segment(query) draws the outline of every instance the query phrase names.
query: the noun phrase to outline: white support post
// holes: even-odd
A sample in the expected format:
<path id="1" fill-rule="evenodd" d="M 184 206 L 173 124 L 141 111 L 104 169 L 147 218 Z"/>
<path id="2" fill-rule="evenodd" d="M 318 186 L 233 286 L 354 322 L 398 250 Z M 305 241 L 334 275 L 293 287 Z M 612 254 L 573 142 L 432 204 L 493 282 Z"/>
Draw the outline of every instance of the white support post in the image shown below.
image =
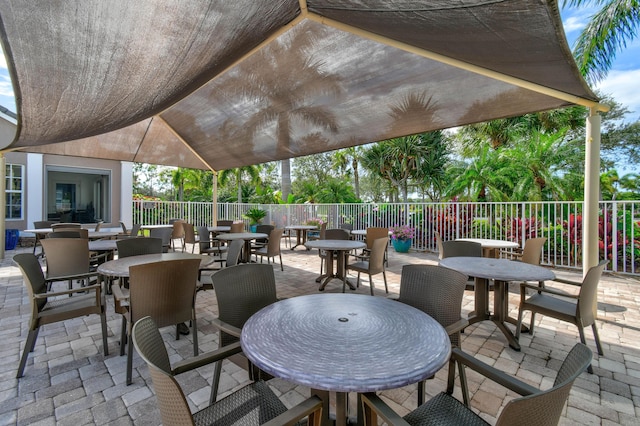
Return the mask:
<path id="1" fill-rule="evenodd" d="M 0 151 L 0 192 L 2 195 L 4 208 L 2 210 L 2 215 L 0 218 L 0 259 L 5 259 L 5 240 L 6 218 L 6 190 L 6 161 L 4 153 Z"/>
<path id="2" fill-rule="evenodd" d="M 598 264 L 599 260 L 598 229 L 600 154 L 600 148 L 601 136 L 600 132 L 601 118 L 596 108 L 590 108 L 590 113 L 586 121 L 585 179 L 584 190 L 583 225 L 583 239 L 582 244 L 583 262 L 583 276 L 585 276 L 589 268 Z"/>

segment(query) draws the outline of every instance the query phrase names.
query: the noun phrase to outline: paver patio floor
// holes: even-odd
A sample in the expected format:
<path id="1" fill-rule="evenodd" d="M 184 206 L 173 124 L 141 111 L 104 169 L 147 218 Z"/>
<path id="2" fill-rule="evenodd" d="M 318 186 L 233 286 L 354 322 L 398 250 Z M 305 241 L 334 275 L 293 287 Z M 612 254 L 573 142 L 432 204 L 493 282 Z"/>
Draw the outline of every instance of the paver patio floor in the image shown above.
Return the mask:
<path id="1" fill-rule="evenodd" d="M 23 379 L 15 379 L 18 362 L 26 337 L 30 310 L 19 270 L 10 260 L 17 252 L 29 249 L 6 251 L 6 258 L 0 264 L 0 425 L 19 424 L 53 425 L 116 424 L 157 425 L 160 419 L 147 367 L 138 355 L 134 355 L 133 385 L 125 385 L 126 357 L 119 357 L 119 336 L 121 317 L 114 313 L 112 296 L 108 296 L 109 357 L 103 356 L 99 317 L 95 315 L 42 327 L 34 352 L 29 358 Z M 567 425 L 640 424 L 640 280 L 634 277 L 605 274 L 599 286 L 598 326 L 605 355 L 598 357 L 590 328 L 586 330 L 587 343 L 594 352 L 594 374 L 583 373 L 575 383 L 560 423 Z M 509 348 L 503 335 L 491 322 L 482 322 L 468 327 L 462 337 L 461 349 L 537 387 L 546 388 L 551 386 L 561 359 L 579 339 L 576 327 L 538 314 L 534 336 L 523 334 L 521 340 L 522 350 L 517 352 Z M 319 272 L 320 260 L 316 251 L 306 251 L 300 247 L 294 251 L 283 248 L 284 271 L 275 268 L 278 296 L 282 298 L 317 292 L 316 278 Z M 516 395 L 470 371 L 468 377 L 473 395 L 472 406 L 484 418 L 493 423 L 501 408 Z M 218 315 L 214 291 L 204 291 L 196 296 L 200 352 L 217 348 L 217 333 L 211 322 Z M 208 403 L 213 368 L 209 366 L 178 377 L 193 410 L 205 407 Z M 398 254 L 391 250 L 387 274 L 390 293 L 398 293 L 402 266 L 406 264 L 436 264 L 437 258 L 431 253 Z M 399 413 L 404 414 L 416 407 L 417 396 L 416 385 L 382 392 L 383 398 Z M 175 341 L 172 328 L 162 329 L 172 362 L 192 355 L 191 334 Z M 308 389 L 275 379 L 269 382 L 286 405 L 293 405 L 308 397 Z M 249 381 L 246 373 L 230 363 L 225 363 L 221 383 L 222 396 Z M 433 396 L 446 388 L 446 367 L 427 383 L 427 392 Z M 518 285 L 512 284 L 510 295 L 510 315 L 517 317 Z M 463 316 L 473 309 L 473 293 L 465 292 Z M 385 297 L 382 275 L 374 276 L 377 297 Z M 579 272 L 555 270 L 558 276 L 579 280 Z M 342 292 L 342 284 L 336 279 L 327 286 L 326 292 Z M 368 281 L 364 276 L 364 282 L 356 293 L 369 294 Z M 357 364 L 358 358 L 343 361 Z M 458 381 L 455 394 L 460 394 Z"/>

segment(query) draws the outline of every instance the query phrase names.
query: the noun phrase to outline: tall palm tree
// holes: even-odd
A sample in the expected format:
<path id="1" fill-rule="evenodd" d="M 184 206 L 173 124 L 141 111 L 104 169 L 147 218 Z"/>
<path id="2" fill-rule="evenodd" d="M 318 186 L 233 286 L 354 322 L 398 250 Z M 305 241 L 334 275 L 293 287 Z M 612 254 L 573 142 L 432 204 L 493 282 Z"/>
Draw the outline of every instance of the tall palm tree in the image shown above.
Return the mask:
<path id="1" fill-rule="evenodd" d="M 480 150 L 477 157 L 466 163 L 451 167 L 448 171 L 449 175 L 454 178 L 447 189 L 448 196 L 453 197 L 462 196 L 472 201 L 502 201 L 508 199 L 505 193 L 505 188 L 510 188 L 512 184 L 509 171 L 509 164 L 501 156 L 499 151 L 494 150 L 488 145 L 483 145 Z"/>
<path id="2" fill-rule="evenodd" d="M 248 175 L 250 179 L 250 184 L 258 184 L 260 177 L 260 166 L 256 165 L 251 165 L 243 167 L 219 171 L 218 182 L 221 185 L 225 185 L 232 177 L 235 178 L 235 182 L 237 187 L 237 203 L 242 203 L 243 199 L 242 184 L 244 175 Z"/>
<path id="3" fill-rule="evenodd" d="M 594 5 L 600 7 L 599 11 L 594 14 L 577 39 L 573 49 L 574 56 L 581 72 L 590 82 L 595 83 L 604 79 L 610 70 L 616 55 L 619 51 L 625 48 L 627 43 L 634 40 L 640 27 L 640 2 L 636 0 L 565 0 L 564 5 L 576 7 Z"/>
<path id="4" fill-rule="evenodd" d="M 282 197 L 285 201 L 291 191 L 291 166 L 289 158 L 295 156 L 296 150 L 292 143 L 292 130 L 296 124 L 318 128 L 334 132 L 338 129 L 337 120 L 328 108 L 309 101 L 321 95 L 336 97 L 342 93 L 339 77 L 325 71 L 321 62 L 309 57 L 308 51 L 315 41 L 311 32 L 295 30 L 290 31 L 294 36 L 283 36 L 258 52 L 261 65 L 269 69 L 258 73 L 254 72 L 252 61 L 247 61 L 239 66 L 239 73 L 228 81 L 226 86 L 238 88 L 245 97 L 264 106 L 247 120 L 245 127 L 250 137 L 263 130 L 270 128 L 275 124 L 275 135 L 277 142 L 277 153 L 281 158 Z M 278 60 L 286 57 L 286 61 Z"/>
<path id="5" fill-rule="evenodd" d="M 360 180 L 358 167 L 360 159 L 360 154 L 361 150 L 360 147 L 350 147 L 339 150 L 334 153 L 334 164 L 338 169 L 343 171 L 351 169 L 350 170 L 353 175 L 354 189 L 356 198 L 360 200 Z"/>

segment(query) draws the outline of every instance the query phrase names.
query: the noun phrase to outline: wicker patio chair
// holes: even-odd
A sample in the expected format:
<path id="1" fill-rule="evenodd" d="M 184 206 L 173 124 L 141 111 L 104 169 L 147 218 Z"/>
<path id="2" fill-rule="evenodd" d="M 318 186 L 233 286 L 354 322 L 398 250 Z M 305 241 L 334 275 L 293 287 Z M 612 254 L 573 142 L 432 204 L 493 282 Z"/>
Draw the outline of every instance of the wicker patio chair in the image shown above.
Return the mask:
<path id="1" fill-rule="evenodd" d="M 185 234 L 183 224 L 185 221 L 181 219 L 171 219 L 170 222 L 173 226 L 170 243 L 173 250 L 176 251 L 176 247 L 175 240 L 179 240 L 182 250 L 184 250 L 184 238 Z"/>
<path id="2" fill-rule="evenodd" d="M 224 347 L 238 341 L 243 326 L 249 317 L 264 307 L 277 302 L 274 270 L 272 266 L 264 264 L 242 264 L 222 269 L 211 276 L 218 306 L 218 318 L 214 319 L 213 323 L 219 330 L 219 346 Z M 260 373 L 253 368 L 244 356 L 236 356 L 229 359 L 250 373 L 250 377 L 253 378 Z M 215 402 L 217 396 L 222 364 L 217 362 L 214 373 L 210 403 Z"/>
<path id="3" fill-rule="evenodd" d="M 158 238 L 162 240 L 163 248 L 163 252 L 168 252 L 171 247 L 172 241 L 171 236 L 172 238 L 173 230 L 174 229 L 166 227 L 168 228 L 154 228 L 149 231 L 150 238 Z"/>
<path id="4" fill-rule="evenodd" d="M 231 220 L 217 220 L 217 226 L 228 226 L 230 227 L 233 223 L 235 221 Z"/>
<path id="5" fill-rule="evenodd" d="M 198 239 L 199 251 L 201 254 L 214 255 L 220 256 L 228 250 L 227 246 L 224 246 L 221 241 L 214 238 L 210 238 L 210 233 L 207 226 L 197 226 L 196 229 L 198 235 Z"/>
<path id="6" fill-rule="evenodd" d="M 454 374 L 450 374 L 446 393 L 442 392 L 404 417 L 399 416 L 374 393 L 362 394 L 362 401 L 365 418 L 364 424 L 368 426 L 377 425 L 378 416 L 389 425 L 397 426 L 404 425 L 418 426 L 427 425 L 489 425 L 486 421 L 470 409 L 465 367 L 472 369 L 502 386 L 522 396 L 510 400 L 500 413 L 497 419 L 496 425 L 505 426 L 515 425 L 524 426 L 557 426 L 575 379 L 591 364 L 592 351 L 583 344 L 578 343 L 568 353 L 557 374 L 553 386 L 546 390 L 537 389 L 455 348 L 452 352 L 452 358 L 458 366 L 464 404 L 451 396 L 454 384 Z"/>
<path id="7" fill-rule="evenodd" d="M 361 273 L 367 273 L 369 277 L 370 292 L 373 297 L 374 293 L 374 284 L 371 276 L 382 273 L 385 286 L 385 292 L 388 293 L 388 288 L 385 270 L 385 253 L 388 245 L 389 237 L 385 236 L 374 241 L 370 253 L 368 260 L 363 260 L 350 264 L 345 264 L 345 275 L 343 279 L 343 293 L 345 292 L 346 284 L 346 277 L 349 270 L 356 271 L 358 274 L 356 287 L 359 287 Z"/>
<path id="8" fill-rule="evenodd" d="M 15 255 L 13 259 L 21 270 L 31 306 L 31 315 L 28 335 L 19 364 L 16 378 L 22 378 L 29 353 L 33 351 L 40 327 L 44 325 L 92 314 L 98 314 L 101 318 L 102 337 L 104 355 L 108 356 L 107 329 L 104 295 L 102 294 L 100 284 L 91 285 L 83 288 L 52 292 L 47 292 L 48 285 L 37 257 L 31 253 Z M 82 292 L 71 297 L 58 297 L 72 294 Z"/>
<path id="9" fill-rule="evenodd" d="M 599 355 L 604 355 L 600 341 L 595 321 L 597 316 L 597 290 L 603 270 L 608 261 L 604 260 L 597 265 L 590 268 L 582 282 L 578 282 L 556 278 L 555 282 L 576 286 L 580 289 L 577 295 L 570 295 L 552 288 L 537 286 L 521 282 L 521 298 L 516 329 L 516 339 L 519 339 L 524 311 L 531 311 L 531 318 L 529 333 L 533 334 L 535 315 L 537 313 L 576 325 L 578 329 L 581 343 L 586 344 L 584 332 L 585 327 L 591 326 Z M 536 290 L 533 295 L 527 298 L 527 289 Z M 592 367 L 589 365 L 589 372 L 593 373 Z"/>
<path id="10" fill-rule="evenodd" d="M 281 268 L 283 272 L 283 266 L 281 252 L 281 238 L 282 240 L 284 229 L 274 229 L 270 232 L 267 245 L 256 249 L 251 252 L 256 256 L 256 261 L 259 255 L 260 257 L 260 263 L 262 263 L 263 257 L 267 257 L 268 262 L 270 265 L 270 259 L 274 259 L 275 264 L 275 257 L 278 256 L 280 260 Z"/>
<path id="11" fill-rule="evenodd" d="M 308 416 L 308 426 L 320 426 L 322 411 L 322 401 L 317 397 L 312 397 L 298 404 L 290 410 L 280 401 L 267 384 L 261 381 L 254 382 L 236 391 L 224 398 L 197 412 L 192 414 L 184 393 L 174 376 L 222 360 L 235 353 L 239 353 L 241 349 L 238 343 L 177 363 L 172 367 L 164 343 L 157 326 L 151 317 L 144 317 L 136 322 L 132 331 L 133 342 L 138 352 L 148 366 L 156 395 L 163 425 L 168 426 L 176 426 L 202 424 L 213 424 L 217 426 L 234 425 L 250 426 L 266 424 L 272 426 L 291 425 Z"/>
<path id="12" fill-rule="evenodd" d="M 50 226 L 54 231 L 59 228 L 80 228 L 82 227 L 80 223 L 58 222 L 60 223 L 54 223 Z"/>
<path id="13" fill-rule="evenodd" d="M 135 237 L 139 235 L 141 228 L 141 224 L 137 223 L 134 223 L 130 231 L 129 235 Z"/>
<path id="14" fill-rule="evenodd" d="M 47 238 L 78 238 L 89 239 L 89 230 L 80 228 L 76 228 L 56 227 L 58 228 L 53 228 L 53 232 L 47 234 Z"/>
<path id="15" fill-rule="evenodd" d="M 428 314 L 444 327 L 450 338 L 452 347 L 460 347 L 460 333 L 468 324 L 468 320 L 461 318 L 461 307 L 467 280 L 467 276 L 456 271 L 435 265 L 405 265 L 402 269 L 398 301 L 407 304 Z M 425 390 L 425 382 L 423 381 L 418 384 L 418 406 L 424 402 Z M 454 371 L 453 367 L 450 372 Z"/>
<path id="16" fill-rule="evenodd" d="M 467 241 L 455 241 L 444 241 L 442 244 L 442 258 L 463 256 L 461 257 L 482 257 L 483 253 L 481 244 L 477 242 Z M 473 276 L 468 278 L 466 289 L 472 291 L 475 289 L 475 280 Z M 491 284 L 490 286 L 491 290 L 493 287 Z"/>
<path id="17" fill-rule="evenodd" d="M 34 228 L 37 229 L 42 229 L 51 228 L 51 227 L 54 222 L 50 221 L 35 221 L 34 224 Z M 36 254 L 36 250 L 39 245 L 41 246 L 40 241 L 42 238 L 41 234 L 37 233 L 35 235 L 35 241 L 33 249 L 33 254 L 35 255 Z M 42 255 L 42 251 L 41 254 L 39 255 Z"/>
<path id="18" fill-rule="evenodd" d="M 98 232 L 100 231 L 102 226 L 104 223 L 104 221 L 99 221 L 98 223 L 97 221 L 95 228 L 94 227 L 94 232 Z"/>
<path id="19" fill-rule="evenodd" d="M 46 277 L 48 282 L 51 283 L 58 281 L 67 281 L 69 290 L 71 290 L 73 281 L 79 281 L 86 285 L 99 281 L 97 272 L 91 265 L 92 260 L 96 258 L 90 255 L 88 239 L 80 238 L 47 238 L 41 241 L 45 255 L 46 263 Z"/>
<path id="20" fill-rule="evenodd" d="M 146 316 L 151 316 L 159 327 L 176 325 L 176 341 L 180 336 L 178 325 L 185 322 L 191 322 L 193 330 L 193 348 L 194 356 L 198 356 L 198 339 L 195 306 L 196 285 L 200 263 L 200 259 L 181 259 L 143 264 L 130 267 L 130 286 L 128 294 L 124 294 L 117 285 L 113 287 L 113 293 L 122 306 L 128 306 L 123 315 L 126 324 L 121 335 L 121 356 L 123 352 L 123 347 L 131 334 L 131 327 L 138 320 Z M 127 365 L 126 382 L 128 386 L 132 381 L 132 364 L 133 354 L 132 345 L 129 344 L 127 349 Z"/>
<path id="21" fill-rule="evenodd" d="M 522 250 L 513 250 L 515 251 L 501 250 L 500 253 L 506 258 L 516 260 L 535 265 L 540 265 L 542 250 L 542 248 L 548 239 L 545 237 L 538 238 L 531 238 L 526 240 Z"/>
<path id="22" fill-rule="evenodd" d="M 230 233 L 240 233 L 245 232 L 245 226 L 244 222 L 233 222 L 230 226 Z"/>
<path id="23" fill-rule="evenodd" d="M 355 254 L 354 256 L 362 260 L 366 260 L 370 256 L 373 244 L 377 239 L 387 237 L 389 236 L 389 229 L 382 227 L 367 227 L 366 230 L 365 240 L 366 246 L 363 250 L 361 254 Z M 388 266 L 388 247 L 385 248 L 384 258 L 386 266 Z"/>
<path id="24" fill-rule="evenodd" d="M 327 227 L 327 223 L 326 222 L 321 224 L 319 230 L 313 230 L 307 231 L 307 241 L 310 241 L 322 239 L 326 239 L 325 235 Z M 303 231 L 299 231 L 297 232 L 301 232 Z"/>
<path id="25" fill-rule="evenodd" d="M 263 233 L 269 235 L 275 229 L 275 225 L 265 224 L 260 224 L 256 226 L 256 233 Z M 255 240 L 252 244 L 252 249 L 258 249 L 264 247 L 268 244 L 269 237 L 265 238 L 260 238 Z M 284 234 L 284 229 L 283 232 Z"/>
<path id="26" fill-rule="evenodd" d="M 183 230 L 183 240 L 182 251 L 184 252 L 187 248 L 187 244 L 191 245 L 191 253 L 194 253 L 195 247 L 198 243 L 198 238 L 196 237 L 196 233 L 194 225 L 192 223 L 182 222 Z"/>

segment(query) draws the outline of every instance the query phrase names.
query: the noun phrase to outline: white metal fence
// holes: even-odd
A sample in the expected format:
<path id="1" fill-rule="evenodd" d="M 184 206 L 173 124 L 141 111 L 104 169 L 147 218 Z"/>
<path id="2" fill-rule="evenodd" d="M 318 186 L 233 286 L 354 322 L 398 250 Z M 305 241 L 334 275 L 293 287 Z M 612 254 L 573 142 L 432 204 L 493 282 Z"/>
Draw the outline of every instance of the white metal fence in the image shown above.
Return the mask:
<path id="1" fill-rule="evenodd" d="M 450 202 L 443 203 L 315 204 L 295 204 L 270 205 L 218 203 L 218 219 L 246 220 L 241 216 L 250 208 L 259 207 L 269 212 L 263 222 L 282 226 L 302 224 L 311 219 L 321 219 L 327 223 L 327 228 L 339 227 L 343 223 L 351 223 L 354 229 L 364 229 L 370 226 L 388 227 L 408 224 L 416 229 L 416 237 L 412 243 L 412 250 L 436 252 L 434 232 L 439 232 L 444 240 L 469 237 L 513 240 L 521 245 L 529 237 L 546 237 L 547 241 L 543 249 L 542 263 L 578 269 L 582 267 L 581 241 L 582 237 L 582 202 L 538 202 L 482 203 Z M 599 230 L 600 259 L 609 259 L 608 270 L 628 274 L 640 274 L 640 201 L 600 201 Z M 134 222 L 146 225 L 168 223 L 171 218 L 182 218 L 197 225 L 207 225 L 213 222 L 213 203 L 186 202 L 134 201 Z"/>

